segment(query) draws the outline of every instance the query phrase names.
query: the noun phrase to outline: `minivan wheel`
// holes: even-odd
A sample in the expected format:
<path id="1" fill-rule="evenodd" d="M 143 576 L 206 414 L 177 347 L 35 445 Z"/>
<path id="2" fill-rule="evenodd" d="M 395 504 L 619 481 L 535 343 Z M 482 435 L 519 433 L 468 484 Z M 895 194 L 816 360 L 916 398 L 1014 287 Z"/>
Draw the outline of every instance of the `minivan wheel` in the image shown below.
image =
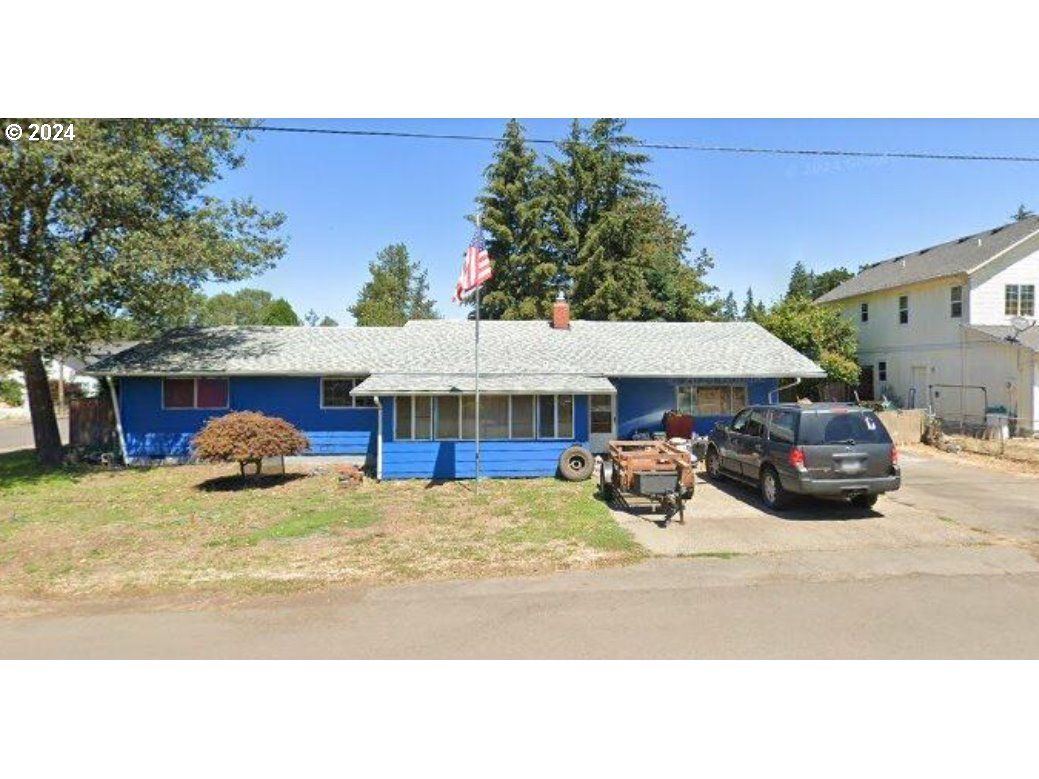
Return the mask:
<path id="1" fill-rule="evenodd" d="M 723 475 L 721 470 L 720 457 L 716 448 L 712 447 L 708 449 L 705 466 L 707 475 L 711 480 L 718 481 L 722 479 Z"/>
<path id="2" fill-rule="evenodd" d="M 790 497 L 788 492 L 783 487 L 775 469 L 769 466 L 762 471 L 760 479 L 760 489 L 762 500 L 768 508 L 775 510 L 781 510 L 789 504 Z"/>
<path id="3" fill-rule="evenodd" d="M 851 504 L 856 507 L 864 509 L 872 509 L 877 502 L 879 495 L 866 495 L 859 495 L 851 499 Z"/>

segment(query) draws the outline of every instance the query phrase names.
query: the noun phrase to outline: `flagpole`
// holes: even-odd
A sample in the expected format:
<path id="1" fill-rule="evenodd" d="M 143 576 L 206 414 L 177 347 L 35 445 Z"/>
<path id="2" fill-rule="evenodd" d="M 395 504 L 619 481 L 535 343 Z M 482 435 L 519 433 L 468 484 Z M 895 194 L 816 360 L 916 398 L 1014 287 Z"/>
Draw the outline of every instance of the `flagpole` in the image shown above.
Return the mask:
<path id="1" fill-rule="evenodd" d="M 478 493 L 479 487 L 481 465 L 480 448 L 480 400 L 479 377 L 479 345 L 480 323 L 480 285 L 477 285 L 475 295 L 475 348 L 474 352 L 475 372 L 475 472 L 474 493 Z M 476 218 L 477 233 L 481 230 L 481 216 L 477 213 Z"/>

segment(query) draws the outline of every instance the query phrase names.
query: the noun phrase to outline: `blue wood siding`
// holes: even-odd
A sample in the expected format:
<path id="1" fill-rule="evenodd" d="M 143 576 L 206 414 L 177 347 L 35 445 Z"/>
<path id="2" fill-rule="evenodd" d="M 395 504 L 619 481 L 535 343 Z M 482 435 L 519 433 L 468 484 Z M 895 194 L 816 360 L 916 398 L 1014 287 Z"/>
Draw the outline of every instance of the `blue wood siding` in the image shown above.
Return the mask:
<path id="1" fill-rule="evenodd" d="M 405 479 L 410 478 L 437 479 L 473 478 L 475 474 L 475 443 L 471 441 L 394 441 L 394 398 L 383 398 L 383 436 L 382 479 Z M 589 425 L 587 396 L 577 395 L 574 404 L 574 437 L 570 439 L 536 440 L 481 440 L 481 475 L 489 477 L 528 477 L 551 476 L 556 474 L 560 455 L 568 447 L 576 443 L 587 446 Z"/>
<path id="2" fill-rule="evenodd" d="M 655 432 L 663 430 L 663 416 L 666 411 L 674 409 L 676 404 L 676 386 L 683 384 L 727 384 L 734 385 L 745 384 L 748 389 L 748 403 L 768 403 L 768 393 L 778 386 L 778 379 L 764 379 L 747 381 L 686 378 L 612 378 L 612 382 L 617 390 L 618 435 L 622 439 L 628 438 L 638 430 Z M 697 434 L 706 434 L 720 421 L 727 421 L 732 418 L 728 416 L 704 416 L 695 418 L 694 427 Z"/>
<path id="3" fill-rule="evenodd" d="M 346 455 L 375 457 L 377 418 L 377 409 L 336 409 L 324 410 L 320 408 L 320 379 L 316 377 L 230 377 L 229 382 L 229 410 L 166 410 L 162 409 L 161 378 L 122 378 L 119 382 L 120 404 L 128 457 L 135 458 L 186 457 L 190 455 L 190 441 L 209 418 L 235 411 L 257 411 L 286 419 L 305 433 L 311 441 L 310 454 Z"/>

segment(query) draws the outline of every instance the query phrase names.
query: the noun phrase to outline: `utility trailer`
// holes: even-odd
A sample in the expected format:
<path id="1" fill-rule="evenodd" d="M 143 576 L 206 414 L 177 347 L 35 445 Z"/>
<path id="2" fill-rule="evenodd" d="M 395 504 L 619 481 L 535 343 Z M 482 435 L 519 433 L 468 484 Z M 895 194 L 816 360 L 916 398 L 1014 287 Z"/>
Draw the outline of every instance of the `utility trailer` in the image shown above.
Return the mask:
<path id="1" fill-rule="evenodd" d="M 631 495 L 647 498 L 664 511 L 666 525 L 677 513 L 679 522 L 684 523 L 684 503 L 693 496 L 695 485 L 695 458 L 687 451 L 664 441 L 611 441 L 608 445 L 609 456 L 603 459 L 600 471 L 600 488 L 603 498 L 608 502 Z"/>

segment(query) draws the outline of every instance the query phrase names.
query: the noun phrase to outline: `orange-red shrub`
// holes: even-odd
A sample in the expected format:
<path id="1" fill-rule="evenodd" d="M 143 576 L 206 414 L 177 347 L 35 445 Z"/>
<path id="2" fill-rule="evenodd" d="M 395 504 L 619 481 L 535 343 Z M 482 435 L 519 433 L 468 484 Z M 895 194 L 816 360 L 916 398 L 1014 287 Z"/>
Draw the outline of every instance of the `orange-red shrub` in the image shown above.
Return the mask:
<path id="1" fill-rule="evenodd" d="M 284 419 L 267 416 L 258 412 L 233 412 L 226 415 L 210 419 L 205 426 L 194 438 L 192 444 L 196 455 L 199 459 L 210 461 L 238 462 L 243 476 L 247 464 L 254 464 L 258 475 L 262 458 L 298 454 L 309 448 L 309 441 L 298 429 Z"/>

